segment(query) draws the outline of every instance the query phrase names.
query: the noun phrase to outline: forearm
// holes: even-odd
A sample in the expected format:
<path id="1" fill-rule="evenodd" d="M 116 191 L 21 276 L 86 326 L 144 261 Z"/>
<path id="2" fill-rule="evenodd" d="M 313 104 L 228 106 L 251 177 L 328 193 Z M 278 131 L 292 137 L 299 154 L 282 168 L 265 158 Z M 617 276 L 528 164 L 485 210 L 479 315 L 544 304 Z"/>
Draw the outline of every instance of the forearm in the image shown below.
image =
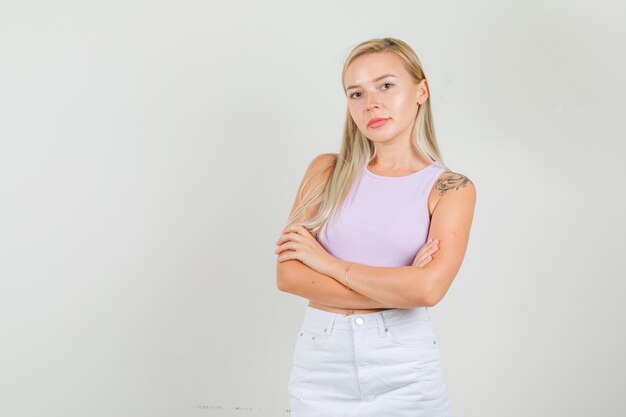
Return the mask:
<path id="1" fill-rule="evenodd" d="M 332 265 L 328 275 L 339 283 L 344 283 L 346 268 L 351 264 L 348 274 L 348 286 L 354 291 L 385 305 L 392 305 L 398 308 L 409 308 L 432 305 L 431 299 L 433 292 L 431 288 L 432 279 L 428 277 L 433 274 L 429 269 L 429 265 L 421 268 L 413 266 L 391 267 L 378 267 L 355 263 L 352 263 L 337 259 Z"/>
<path id="2" fill-rule="evenodd" d="M 336 280 L 309 267 L 298 260 L 291 260 L 278 263 L 277 268 L 277 277 L 281 283 L 281 290 L 288 292 L 325 305 L 343 308 L 354 309 L 394 308 L 395 306 L 382 303 L 360 293 L 355 290 L 351 290 Z"/>

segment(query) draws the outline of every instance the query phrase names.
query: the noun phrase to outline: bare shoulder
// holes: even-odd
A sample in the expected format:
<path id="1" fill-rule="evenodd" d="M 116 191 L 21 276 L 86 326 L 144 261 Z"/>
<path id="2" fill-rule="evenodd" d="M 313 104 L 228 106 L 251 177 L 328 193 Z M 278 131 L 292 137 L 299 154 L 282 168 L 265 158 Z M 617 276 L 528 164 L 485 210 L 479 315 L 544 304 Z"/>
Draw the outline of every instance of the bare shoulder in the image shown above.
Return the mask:
<path id="1" fill-rule="evenodd" d="M 439 196 L 443 196 L 454 191 L 462 190 L 459 194 L 467 197 L 465 198 L 475 195 L 475 187 L 473 182 L 466 176 L 460 173 L 454 172 L 450 170 L 446 170 L 437 180 L 434 188 Z"/>
<path id="2" fill-rule="evenodd" d="M 334 167 L 336 163 L 338 155 L 333 153 L 324 153 L 315 157 L 311 162 L 307 171 L 312 172 L 322 172 L 330 167 Z"/>
<path id="3" fill-rule="evenodd" d="M 431 216 L 437 206 L 441 201 L 445 200 L 452 204 L 459 205 L 465 205 L 474 206 L 476 198 L 476 188 L 473 182 L 464 174 L 452 171 L 448 169 L 437 178 L 429 196 L 429 211 Z"/>
<path id="4" fill-rule="evenodd" d="M 318 186 L 325 182 L 333 171 L 334 166 L 335 167 L 337 159 L 337 154 L 329 153 L 324 153 L 317 156 L 310 162 L 300 186 L 300 190 L 304 192 L 310 188 Z"/>
<path id="5" fill-rule="evenodd" d="M 334 170 L 337 158 L 337 154 L 325 153 L 317 156 L 310 162 L 299 186 L 291 211 L 290 216 L 304 203 L 309 200 L 311 196 L 319 193 Z M 295 219 L 294 222 L 299 222 L 304 221 L 313 217 L 319 208 L 319 203 L 310 208 Z"/>

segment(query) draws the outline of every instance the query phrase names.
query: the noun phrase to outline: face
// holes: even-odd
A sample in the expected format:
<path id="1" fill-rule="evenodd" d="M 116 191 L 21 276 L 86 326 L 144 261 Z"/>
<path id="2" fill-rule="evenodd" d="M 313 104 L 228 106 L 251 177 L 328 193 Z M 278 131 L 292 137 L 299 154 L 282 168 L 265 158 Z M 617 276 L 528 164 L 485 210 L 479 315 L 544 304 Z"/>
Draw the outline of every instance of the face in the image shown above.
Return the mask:
<path id="1" fill-rule="evenodd" d="M 402 59 L 390 52 L 379 52 L 361 56 L 352 62 L 346 70 L 344 81 L 349 112 L 361 132 L 369 139 L 375 142 L 402 141 L 409 141 L 412 127 L 414 123 L 418 108 L 418 104 L 423 104 L 428 96 L 425 78 L 417 85 L 405 68 Z M 388 120 L 376 123 L 375 120 L 380 118 Z"/>

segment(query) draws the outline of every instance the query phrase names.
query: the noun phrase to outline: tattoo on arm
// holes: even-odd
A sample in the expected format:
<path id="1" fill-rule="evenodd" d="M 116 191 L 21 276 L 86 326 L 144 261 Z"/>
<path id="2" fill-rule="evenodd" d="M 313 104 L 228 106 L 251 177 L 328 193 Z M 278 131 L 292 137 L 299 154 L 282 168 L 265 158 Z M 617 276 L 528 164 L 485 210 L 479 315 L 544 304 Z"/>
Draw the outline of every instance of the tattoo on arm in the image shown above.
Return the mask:
<path id="1" fill-rule="evenodd" d="M 455 189 L 457 190 L 462 187 L 465 188 L 466 184 L 470 181 L 467 177 L 461 174 L 455 173 L 449 170 L 445 172 L 453 175 L 448 175 L 438 181 L 437 184 L 436 189 L 440 191 L 438 195 L 442 196 L 451 189 Z"/>

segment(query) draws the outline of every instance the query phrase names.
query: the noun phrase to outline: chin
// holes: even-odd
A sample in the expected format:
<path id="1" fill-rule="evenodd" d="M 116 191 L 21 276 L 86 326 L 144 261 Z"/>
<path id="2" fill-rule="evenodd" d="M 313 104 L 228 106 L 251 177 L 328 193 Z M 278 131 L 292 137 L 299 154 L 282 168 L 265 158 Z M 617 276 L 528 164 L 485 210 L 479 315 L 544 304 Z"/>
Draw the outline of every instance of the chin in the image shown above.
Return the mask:
<path id="1" fill-rule="evenodd" d="M 370 137 L 366 136 L 366 138 L 367 138 L 373 142 L 378 143 L 383 143 L 392 140 L 393 136 L 377 137 Z"/>

